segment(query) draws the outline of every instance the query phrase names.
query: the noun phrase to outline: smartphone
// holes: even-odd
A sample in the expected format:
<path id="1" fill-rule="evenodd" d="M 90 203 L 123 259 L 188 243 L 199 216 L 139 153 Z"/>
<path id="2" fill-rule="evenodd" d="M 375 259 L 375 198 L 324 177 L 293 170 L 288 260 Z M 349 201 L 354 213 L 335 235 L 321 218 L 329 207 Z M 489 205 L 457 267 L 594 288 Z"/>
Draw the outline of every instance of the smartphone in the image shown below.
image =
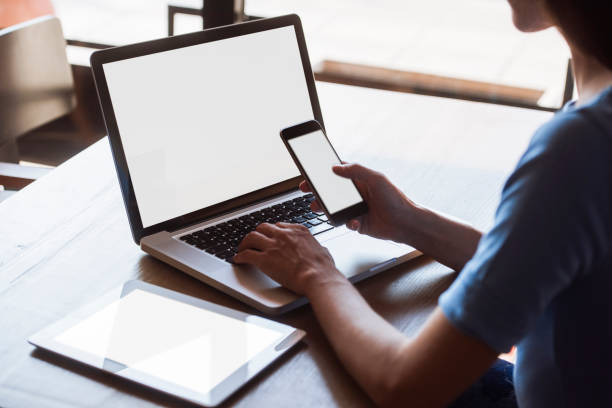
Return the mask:
<path id="1" fill-rule="evenodd" d="M 353 181 L 336 175 L 332 170 L 333 166 L 342 163 L 318 121 L 312 120 L 282 130 L 279 134 L 302 175 L 308 182 L 312 188 L 315 196 L 322 207 L 330 223 L 335 226 L 343 225 L 349 220 L 366 213 L 368 209 L 367 205 Z"/>

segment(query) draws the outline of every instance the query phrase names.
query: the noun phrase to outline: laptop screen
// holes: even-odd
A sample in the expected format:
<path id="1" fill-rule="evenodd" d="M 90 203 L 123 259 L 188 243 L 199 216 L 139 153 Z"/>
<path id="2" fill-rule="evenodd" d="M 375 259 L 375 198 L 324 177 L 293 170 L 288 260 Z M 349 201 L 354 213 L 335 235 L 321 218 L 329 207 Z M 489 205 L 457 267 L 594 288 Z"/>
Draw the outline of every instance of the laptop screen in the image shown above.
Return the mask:
<path id="1" fill-rule="evenodd" d="M 103 68 L 142 222 L 145 228 L 228 200 L 298 176 L 299 172 L 279 137 L 280 129 L 314 118 L 294 27 L 288 26 L 104 64 Z"/>

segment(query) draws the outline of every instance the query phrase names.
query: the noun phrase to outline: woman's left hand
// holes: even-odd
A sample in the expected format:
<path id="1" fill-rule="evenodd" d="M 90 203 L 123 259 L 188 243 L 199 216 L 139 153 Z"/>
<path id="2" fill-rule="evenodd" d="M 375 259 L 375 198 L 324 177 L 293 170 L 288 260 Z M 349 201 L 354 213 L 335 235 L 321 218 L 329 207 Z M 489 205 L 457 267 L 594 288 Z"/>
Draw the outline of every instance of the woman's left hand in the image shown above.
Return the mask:
<path id="1" fill-rule="evenodd" d="M 234 262 L 238 264 L 250 264 L 254 265 L 280 284 L 298 294 L 308 296 L 309 292 L 324 282 L 332 280 L 342 280 L 346 279 L 335 267 L 334 261 L 327 249 L 321 246 L 305 227 L 300 225 L 284 223 L 271 224 L 263 223 L 245 237 L 238 248 L 238 252 L 234 257 Z"/>

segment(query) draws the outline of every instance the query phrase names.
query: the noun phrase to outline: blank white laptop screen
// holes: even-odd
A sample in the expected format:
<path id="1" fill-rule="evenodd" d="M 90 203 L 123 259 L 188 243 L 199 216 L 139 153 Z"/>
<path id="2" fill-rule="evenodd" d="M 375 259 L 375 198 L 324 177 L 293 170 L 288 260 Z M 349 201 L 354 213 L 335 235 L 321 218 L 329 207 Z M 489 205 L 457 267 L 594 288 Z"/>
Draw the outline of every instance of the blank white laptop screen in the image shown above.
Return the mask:
<path id="1" fill-rule="evenodd" d="M 275 29 L 105 64 L 104 71 L 143 226 L 147 227 L 263 188 L 300 175 L 279 136 L 280 129 L 314 118 L 294 28 L 288 26 Z"/>

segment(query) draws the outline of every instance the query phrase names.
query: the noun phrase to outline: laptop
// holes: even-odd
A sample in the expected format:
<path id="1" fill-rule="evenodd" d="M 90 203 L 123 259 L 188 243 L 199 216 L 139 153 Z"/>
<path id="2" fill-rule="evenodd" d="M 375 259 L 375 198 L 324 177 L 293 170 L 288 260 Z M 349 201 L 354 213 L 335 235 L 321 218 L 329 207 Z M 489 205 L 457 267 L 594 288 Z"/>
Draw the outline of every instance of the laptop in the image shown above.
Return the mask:
<path id="1" fill-rule="evenodd" d="M 143 251 L 267 314 L 279 314 L 306 303 L 305 299 L 282 287 L 253 266 L 239 266 L 232 263 L 232 257 L 243 237 L 261 222 L 294 222 L 308 226 L 311 232 L 331 253 L 338 269 L 354 283 L 419 255 L 412 247 L 361 235 L 344 227 L 332 227 L 323 215 L 309 211 L 312 195 L 302 193 L 297 187 L 302 177 L 278 134 L 282 128 L 313 119 L 324 125 L 300 20 L 296 14 L 228 26 L 95 52 L 90 59 L 133 238 Z"/>

